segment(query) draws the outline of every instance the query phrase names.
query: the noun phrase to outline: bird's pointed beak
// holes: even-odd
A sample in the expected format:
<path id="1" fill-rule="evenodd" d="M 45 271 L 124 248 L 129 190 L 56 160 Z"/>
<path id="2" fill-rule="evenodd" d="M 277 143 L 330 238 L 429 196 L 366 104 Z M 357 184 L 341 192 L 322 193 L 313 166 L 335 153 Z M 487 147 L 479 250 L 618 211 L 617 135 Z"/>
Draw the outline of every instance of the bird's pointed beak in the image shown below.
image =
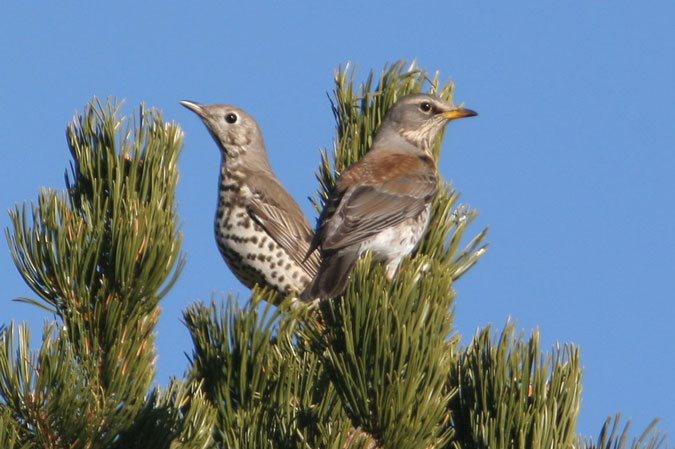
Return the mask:
<path id="1" fill-rule="evenodd" d="M 199 116 L 203 118 L 205 117 L 205 110 L 202 104 L 196 102 L 185 100 L 183 100 L 179 102 L 179 103 Z"/>
<path id="2" fill-rule="evenodd" d="M 479 115 L 475 111 L 465 108 L 458 108 L 440 113 L 440 115 L 449 120 L 453 120 L 455 119 L 469 117 Z"/>

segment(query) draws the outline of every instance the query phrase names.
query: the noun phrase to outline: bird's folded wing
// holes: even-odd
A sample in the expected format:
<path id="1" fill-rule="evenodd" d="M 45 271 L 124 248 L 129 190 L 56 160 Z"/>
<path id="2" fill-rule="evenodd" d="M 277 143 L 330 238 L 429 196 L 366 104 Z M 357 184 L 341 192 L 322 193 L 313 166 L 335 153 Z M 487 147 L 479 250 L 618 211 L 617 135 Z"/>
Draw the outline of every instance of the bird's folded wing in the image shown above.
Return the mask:
<path id="1" fill-rule="evenodd" d="M 253 194 L 247 205 L 250 215 L 259 225 L 263 227 L 275 242 L 285 250 L 294 261 L 305 269 L 308 275 L 313 276 L 319 268 L 319 258 L 318 254 L 305 260 L 304 259 L 313 236 L 313 230 L 297 204 L 290 195 L 277 180 L 268 178 L 264 181 L 276 184 L 271 188 L 264 189 L 268 193 L 264 196 L 260 193 L 262 189 L 256 189 L 255 185 L 258 180 L 251 183 Z"/>
<path id="2" fill-rule="evenodd" d="M 374 185 L 360 185 L 346 190 L 332 216 L 327 218 L 321 229 L 323 233 L 322 249 L 326 250 L 337 249 L 362 242 L 371 236 L 383 230 L 400 223 L 421 213 L 434 198 L 437 188 L 437 180 L 435 172 L 420 170 L 412 170 Z"/>

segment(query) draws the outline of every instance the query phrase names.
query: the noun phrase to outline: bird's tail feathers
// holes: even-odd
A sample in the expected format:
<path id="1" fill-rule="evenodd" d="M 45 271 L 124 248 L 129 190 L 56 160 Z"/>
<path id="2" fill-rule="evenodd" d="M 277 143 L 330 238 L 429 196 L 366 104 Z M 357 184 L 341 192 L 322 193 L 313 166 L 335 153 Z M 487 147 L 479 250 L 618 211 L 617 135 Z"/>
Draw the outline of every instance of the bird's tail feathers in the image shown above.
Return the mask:
<path id="1" fill-rule="evenodd" d="M 346 287 L 350 274 L 354 267 L 359 255 L 357 251 L 351 252 L 342 252 L 329 255 L 325 255 L 321 265 L 317 274 L 312 281 L 301 294 L 299 298 L 304 301 L 308 302 L 317 299 L 331 299 L 341 294 Z"/>

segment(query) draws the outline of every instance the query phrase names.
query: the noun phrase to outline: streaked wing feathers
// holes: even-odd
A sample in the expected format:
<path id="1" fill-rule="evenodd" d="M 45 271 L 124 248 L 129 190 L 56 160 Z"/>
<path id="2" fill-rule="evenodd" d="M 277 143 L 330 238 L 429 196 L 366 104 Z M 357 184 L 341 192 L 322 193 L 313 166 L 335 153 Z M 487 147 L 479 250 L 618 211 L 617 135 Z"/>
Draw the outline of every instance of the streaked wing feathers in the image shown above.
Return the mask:
<path id="1" fill-rule="evenodd" d="M 297 204 L 276 178 L 258 175 L 249 177 L 248 182 L 253 194 L 247 205 L 250 214 L 257 223 L 264 228 L 274 241 L 283 248 L 298 265 L 302 267 L 309 276 L 313 277 L 318 269 L 320 260 L 318 254 L 314 254 L 305 261 L 305 256 L 313 237 L 313 231 L 305 216 Z M 272 184 L 261 188 L 262 183 Z M 266 192 L 265 196 L 260 192 Z"/>
<path id="2" fill-rule="evenodd" d="M 345 172 L 338 183 L 337 205 L 329 204 L 329 216 L 322 216 L 320 228 L 323 250 L 333 250 L 360 243 L 376 233 L 421 213 L 434 198 L 437 188 L 437 175 L 432 161 L 415 156 L 395 154 L 377 159 L 377 171 L 374 171 L 373 163 L 365 158 Z"/>

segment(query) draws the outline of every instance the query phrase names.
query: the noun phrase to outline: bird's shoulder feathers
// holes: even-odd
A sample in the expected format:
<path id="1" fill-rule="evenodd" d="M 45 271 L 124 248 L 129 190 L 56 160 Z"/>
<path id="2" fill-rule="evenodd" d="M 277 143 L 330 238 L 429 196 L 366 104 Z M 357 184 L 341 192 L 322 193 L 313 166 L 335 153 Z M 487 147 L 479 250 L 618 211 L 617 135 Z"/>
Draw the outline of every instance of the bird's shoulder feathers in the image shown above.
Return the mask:
<path id="1" fill-rule="evenodd" d="M 328 200 L 319 221 L 318 234 L 315 238 L 323 250 L 333 250 L 359 243 L 388 227 L 397 225 L 407 219 L 418 215 L 429 205 L 435 196 L 438 182 L 436 166 L 428 155 L 415 155 L 390 152 L 380 152 L 371 157 L 365 157 L 345 171 L 338 181 L 335 190 Z"/>
<path id="2" fill-rule="evenodd" d="M 344 189 L 353 184 L 372 185 L 380 184 L 397 178 L 403 176 L 427 175 L 436 173 L 436 167 L 432 158 L 426 154 L 413 154 L 385 151 L 380 151 L 376 152 L 369 152 L 362 159 L 351 166 L 339 177 L 337 189 Z"/>

